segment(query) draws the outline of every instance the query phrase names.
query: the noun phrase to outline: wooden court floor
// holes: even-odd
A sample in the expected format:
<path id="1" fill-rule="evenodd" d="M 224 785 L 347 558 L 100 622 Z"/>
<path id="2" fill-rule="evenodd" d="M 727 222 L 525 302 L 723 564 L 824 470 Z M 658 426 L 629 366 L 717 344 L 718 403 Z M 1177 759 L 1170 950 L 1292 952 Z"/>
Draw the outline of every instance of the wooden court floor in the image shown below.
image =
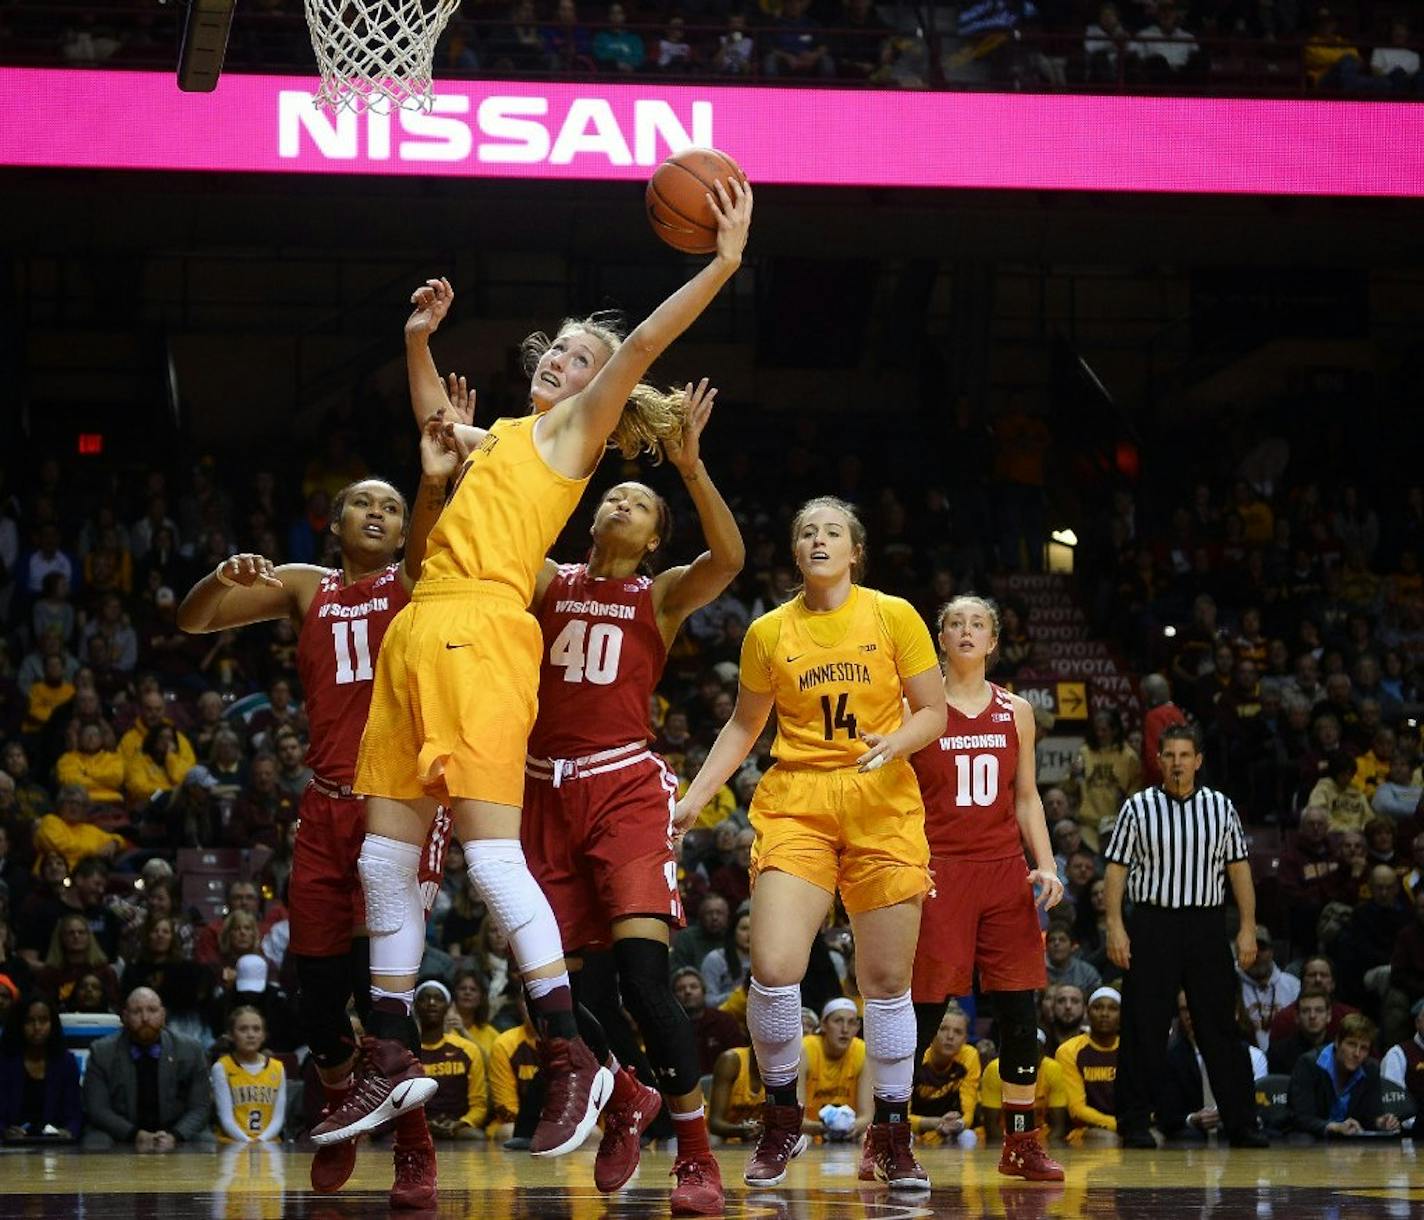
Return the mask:
<path id="1" fill-rule="evenodd" d="M 1424 1159 L 1410 1142 L 1232 1151 L 1204 1147 L 1141 1153 L 1099 1149 L 1064 1152 L 1068 1181 L 1062 1185 L 1013 1183 L 999 1177 L 993 1152 L 923 1149 L 922 1158 L 935 1183 L 930 1196 L 898 1196 L 856 1179 L 856 1155 L 850 1147 L 814 1148 L 794 1164 L 785 1184 L 773 1190 L 751 1191 L 739 1181 L 745 1149 L 721 1150 L 728 1216 L 737 1220 L 910 1220 L 917 1217 L 1093 1218 L 1202 1217 L 1262 1220 L 1345 1220 L 1424 1216 Z M 216 1151 L 184 1150 L 164 1157 L 66 1151 L 7 1151 L 0 1155 L 0 1217 L 157 1220 L 198 1217 L 208 1220 L 340 1220 L 389 1215 L 390 1149 L 363 1145 L 356 1174 L 341 1195 L 317 1197 L 308 1189 L 309 1153 L 279 1148 L 233 1148 Z M 650 1150 L 632 1184 L 617 1196 L 600 1196 L 593 1187 L 591 1149 L 549 1162 L 483 1145 L 441 1151 L 439 1206 L 429 1213 L 397 1213 L 453 1220 L 605 1220 L 667 1216 L 669 1154 Z"/>

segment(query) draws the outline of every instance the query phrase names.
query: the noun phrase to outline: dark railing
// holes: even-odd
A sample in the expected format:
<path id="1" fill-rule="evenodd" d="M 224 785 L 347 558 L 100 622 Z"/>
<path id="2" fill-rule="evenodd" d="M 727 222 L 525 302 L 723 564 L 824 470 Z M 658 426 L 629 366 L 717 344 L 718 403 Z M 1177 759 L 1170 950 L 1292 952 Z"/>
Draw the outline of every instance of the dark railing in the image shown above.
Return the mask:
<path id="1" fill-rule="evenodd" d="M 805 72 L 768 71 L 764 61 L 783 31 L 772 21 L 748 26 L 744 35 L 755 47 L 743 72 L 720 71 L 717 49 L 728 25 L 687 24 L 682 34 L 690 57 L 663 69 L 656 64 L 659 40 L 668 33 L 668 23 L 630 23 L 619 28 L 642 38 L 646 58 L 638 67 L 626 71 L 595 57 L 594 37 L 614 26 L 581 20 L 572 34 L 552 22 L 519 23 L 505 18 L 457 17 L 436 49 L 436 79 L 657 79 L 680 82 L 838 87 L 907 88 L 1268 96 L 1349 95 L 1402 100 L 1424 96 L 1424 80 L 1388 82 L 1369 75 L 1369 40 L 1353 42 L 1361 57 L 1361 73 L 1344 87 L 1333 78 L 1317 88 L 1307 76 L 1304 38 L 1282 40 L 1194 35 L 1197 51 L 1187 66 L 1174 71 L 1161 61 L 1124 54 L 1088 55 L 1082 30 L 1007 29 L 966 36 L 929 27 L 905 31 L 876 26 L 824 27 L 817 32 L 834 66 Z M 66 7 L 24 2 L 0 9 L 0 63 L 11 66 L 62 66 L 161 70 L 173 68 L 181 7 L 85 6 Z M 226 69 L 235 72 L 314 71 L 308 31 L 300 14 L 255 12 L 240 6 L 227 53 Z"/>

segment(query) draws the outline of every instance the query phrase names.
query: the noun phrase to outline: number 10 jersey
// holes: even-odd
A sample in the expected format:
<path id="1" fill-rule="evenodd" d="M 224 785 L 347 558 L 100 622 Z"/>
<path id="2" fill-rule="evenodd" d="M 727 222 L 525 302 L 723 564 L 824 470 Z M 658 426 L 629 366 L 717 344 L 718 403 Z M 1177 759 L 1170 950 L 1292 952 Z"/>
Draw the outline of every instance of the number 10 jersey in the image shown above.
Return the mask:
<path id="1" fill-rule="evenodd" d="M 539 710 L 527 751 L 534 758 L 577 759 L 615 746 L 648 741 L 651 736 L 650 701 L 666 661 L 666 649 L 653 607 L 652 579 L 641 574 L 622 578 L 591 578 L 586 564 L 562 565 L 546 590 L 538 614 L 544 645 L 538 693 Z"/>
<path id="2" fill-rule="evenodd" d="M 919 782 L 926 813 L 926 831 L 932 855 L 972 861 L 992 861 L 1023 856 L 1023 845 L 1016 815 L 1016 783 L 1019 743 L 1011 698 L 1003 688 L 990 683 L 991 696 L 985 709 L 973 718 L 950 705 L 945 734 L 913 755 L 910 760 Z"/>

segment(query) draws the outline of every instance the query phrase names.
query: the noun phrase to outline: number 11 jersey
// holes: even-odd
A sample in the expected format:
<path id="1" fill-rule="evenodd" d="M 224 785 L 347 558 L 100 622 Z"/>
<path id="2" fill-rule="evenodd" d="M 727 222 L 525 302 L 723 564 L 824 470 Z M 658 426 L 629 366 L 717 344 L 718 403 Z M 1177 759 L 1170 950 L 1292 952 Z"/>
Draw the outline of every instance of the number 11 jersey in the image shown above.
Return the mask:
<path id="1" fill-rule="evenodd" d="M 306 763 L 327 783 L 346 787 L 353 783 L 358 750 L 370 710 L 375 661 L 388 626 L 411 599 L 400 579 L 398 563 L 346 585 L 340 568 L 324 575 L 302 623 L 298 639 L 297 666 L 309 722 L 310 742 Z"/>
<path id="2" fill-rule="evenodd" d="M 831 612 L 809 610 L 801 595 L 762 616 L 749 627 L 743 646 L 739 679 L 749 691 L 773 694 L 778 726 L 772 754 L 781 766 L 827 769 L 854 766 L 867 749 L 861 738 L 868 733 L 886 735 L 903 723 L 902 682 L 937 666 L 935 647 L 925 624 L 913 607 L 902 599 L 856 585 L 845 603 Z"/>
<path id="3" fill-rule="evenodd" d="M 561 565 L 546 590 L 538 614 L 544 645 L 538 693 L 539 709 L 527 751 L 534 758 L 573 759 L 651 738 L 650 700 L 665 665 L 666 647 L 654 613 L 651 577 L 591 578 L 586 564 Z"/>
<path id="4" fill-rule="evenodd" d="M 926 812 L 926 832 L 933 857 L 977 861 L 992 861 L 1023 856 L 1022 839 L 1016 816 L 1016 783 L 1019 743 L 1011 698 L 1003 688 L 990 683 L 991 695 L 987 706 L 976 716 L 969 716 L 950 705 L 945 734 L 913 755 L 910 760 L 920 784 Z"/>

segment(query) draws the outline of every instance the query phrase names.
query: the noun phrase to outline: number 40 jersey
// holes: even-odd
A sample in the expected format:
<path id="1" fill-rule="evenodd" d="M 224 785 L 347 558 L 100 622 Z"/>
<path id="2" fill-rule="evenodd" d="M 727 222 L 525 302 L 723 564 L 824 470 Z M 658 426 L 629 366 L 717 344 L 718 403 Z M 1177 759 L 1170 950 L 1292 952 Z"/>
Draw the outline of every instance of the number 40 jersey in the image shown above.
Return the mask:
<path id="1" fill-rule="evenodd" d="M 650 701 L 666 660 L 666 647 L 654 612 L 651 577 L 593 578 L 584 564 L 561 565 L 546 590 L 538 613 L 544 645 L 538 694 L 539 710 L 527 751 L 535 758 L 574 759 L 632 743 L 651 739 Z"/>
<path id="2" fill-rule="evenodd" d="M 370 709 L 375 660 L 388 626 L 410 599 L 400 579 L 398 563 L 346 585 L 341 570 L 332 570 L 322 579 L 301 626 L 297 651 L 297 665 L 310 728 L 310 746 L 305 763 L 329 784 L 345 787 L 353 782 L 358 750 Z"/>
<path id="3" fill-rule="evenodd" d="M 926 810 L 926 831 L 933 857 L 990 862 L 1022 855 L 1023 847 L 1016 815 L 1016 779 L 1019 743 L 1011 698 L 1004 689 L 991 683 L 989 704 L 973 718 L 950 705 L 945 734 L 914 754 L 910 760 L 918 779 Z"/>

